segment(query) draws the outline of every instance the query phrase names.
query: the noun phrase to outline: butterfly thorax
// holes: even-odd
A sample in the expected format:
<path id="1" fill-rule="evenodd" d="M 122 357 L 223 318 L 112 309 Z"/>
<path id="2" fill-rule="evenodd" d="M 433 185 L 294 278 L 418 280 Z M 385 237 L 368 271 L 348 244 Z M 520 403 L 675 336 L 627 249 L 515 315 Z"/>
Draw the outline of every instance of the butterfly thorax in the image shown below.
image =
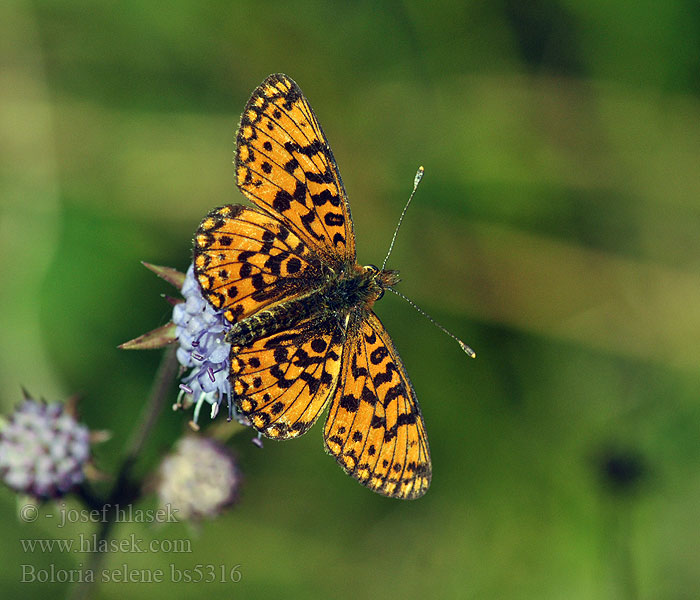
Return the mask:
<path id="1" fill-rule="evenodd" d="M 347 321 L 346 317 L 354 310 L 370 310 L 374 303 L 383 296 L 385 289 L 399 282 L 398 270 L 381 270 L 371 265 L 366 267 L 356 265 L 347 272 L 328 274 L 316 289 L 306 294 L 276 304 L 246 317 L 233 325 L 226 336 L 226 341 L 235 346 L 246 346 L 259 339 L 292 327 L 304 321 L 323 323 L 336 322 L 342 327 Z"/>

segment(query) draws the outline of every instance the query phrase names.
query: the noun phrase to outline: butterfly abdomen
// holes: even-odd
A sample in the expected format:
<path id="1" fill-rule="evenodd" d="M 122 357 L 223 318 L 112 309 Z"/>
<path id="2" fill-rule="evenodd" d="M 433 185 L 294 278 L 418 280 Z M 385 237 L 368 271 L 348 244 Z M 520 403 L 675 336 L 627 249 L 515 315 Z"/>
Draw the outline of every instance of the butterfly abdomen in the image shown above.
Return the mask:
<path id="1" fill-rule="evenodd" d="M 226 336 L 226 340 L 234 346 L 246 346 L 259 339 L 289 328 L 307 319 L 320 311 L 319 300 L 317 292 L 304 297 L 282 302 L 267 309 L 262 310 L 234 324 Z"/>

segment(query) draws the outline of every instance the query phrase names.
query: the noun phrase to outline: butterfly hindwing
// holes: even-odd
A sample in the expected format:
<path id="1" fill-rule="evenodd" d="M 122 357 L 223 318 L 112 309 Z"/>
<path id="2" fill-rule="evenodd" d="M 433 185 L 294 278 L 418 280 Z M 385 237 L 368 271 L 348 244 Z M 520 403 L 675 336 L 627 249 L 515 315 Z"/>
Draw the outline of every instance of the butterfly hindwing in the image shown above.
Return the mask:
<path id="1" fill-rule="evenodd" d="M 325 446 L 347 473 L 374 491 L 387 496 L 407 499 L 422 496 L 428 489 L 431 477 L 431 464 L 425 426 L 413 387 L 388 334 L 376 315 L 365 310 L 350 326 L 343 352 L 343 363 L 340 381 L 329 410 L 324 432 Z"/>
<path id="2" fill-rule="evenodd" d="M 195 273 L 205 297 L 218 310 L 224 310 L 225 317 L 233 323 L 280 299 L 293 297 L 302 291 L 313 287 L 320 275 L 320 264 L 308 248 L 297 236 L 278 221 L 258 210 L 246 208 L 240 205 L 230 205 L 213 210 L 202 222 L 195 236 L 194 263 Z"/>
<path id="3" fill-rule="evenodd" d="M 317 319 L 303 322 L 290 329 L 259 339 L 245 347 L 232 346 L 230 356 L 230 377 L 234 392 L 237 409 L 243 415 L 249 418 L 254 428 L 272 439 L 288 439 L 305 433 L 314 423 L 325 406 L 337 383 L 340 369 L 344 335 L 335 319 L 323 320 Z"/>
<path id="4" fill-rule="evenodd" d="M 334 268 L 355 262 L 355 243 L 348 201 L 336 163 L 325 136 L 309 104 L 297 84 L 285 75 L 276 74 L 270 76 L 254 91 L 243 112 L 237 136 L 237 152 L 235 162 L 237 184 L 244 194 L 258 206 L 283 222 Z"/>

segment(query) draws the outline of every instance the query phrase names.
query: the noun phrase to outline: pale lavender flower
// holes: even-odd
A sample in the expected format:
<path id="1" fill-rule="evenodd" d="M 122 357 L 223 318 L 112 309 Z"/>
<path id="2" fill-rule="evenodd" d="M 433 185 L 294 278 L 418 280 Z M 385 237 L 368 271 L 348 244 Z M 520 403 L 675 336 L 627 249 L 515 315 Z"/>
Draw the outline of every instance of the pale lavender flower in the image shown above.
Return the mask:
<path id="1" fill-rule="evenodd" d="M 210 438 L 196 435 L 189 435 L 180 439 L 173 452 L 163 459 L 159 472 L 157 491 L 161 505 L 177 510 L 176 517 L 183 520 L 199 520 L 203 518 L 214 518 L 237 499 L 241 481 L 241 476 L 235 459 L 227 447 Z"/>
<path id="2" fill-rule="evenodd" d="M 181 395 L 187 394 L 195 405 L 194 422 L 197 423 L 201 406 L 205 402 L 211 405 L 211 419 L 216 416 L 222 403 L 227 402 L 229 420 L 235 418 L 243 424 L 249 425 L 248 420 L 237 413 L 233 405 L 233 393 L 228 378 L 228 360 L 231 345 L 224 340 L 230 325 L 223 316 L 223 311 L 216 311 L 204 298 L 194 275 L 193 265 L 189 266 L 181 292 L 185 301 L 174 306 L 172 320 L 176 327 L 175 335 L 179 344 L 177 355 L 178 360 L 183 367 L 189 371 L 180 383 Z"/>
<path id="3" fill-rule="evenodd" d="M 5 422 L 0 431 L 0 478 L 11 488 L 18 492 L 27 494 L 39 499 L 55 498 L 64 495 L 85 479 L 84 468 L 90 457 L 90 433 L 87 427 L 76 420 L 61 403 L 43 403 L 27 397 L 15 410 Z"/>

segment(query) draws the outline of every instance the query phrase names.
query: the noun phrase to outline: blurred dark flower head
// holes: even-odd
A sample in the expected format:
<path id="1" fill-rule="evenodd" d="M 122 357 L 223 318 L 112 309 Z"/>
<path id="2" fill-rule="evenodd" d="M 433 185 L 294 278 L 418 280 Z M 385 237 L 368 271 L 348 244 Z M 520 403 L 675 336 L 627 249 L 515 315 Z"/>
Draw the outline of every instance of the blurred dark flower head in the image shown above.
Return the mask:
<path id="1" fill-rule="evenodd" d="M 638 450 L 610 446 L 599 453 L 597 460 L 598 471 L 602 486 L 611 493 L 620 494 L 627 494 L 636 492 L 647 477 L 649 469 L 645 456 Z"/>
<path id="2" fill-rule="evenodd" d="M 176 516 L 180 520 L 198 520 L 215 517 L 237 500 L 241 481 L 241 476 L 235 458 L 227 447 L 212 439 L 199 435 L 187 435 L 179 440 L 174 451 L 163 459 L 159 472 L 157 491 L 161 505 L 170 507 L 177 510 Z"/>
<path id="3" fill-rule="evenodd" d="M 5 421 L 0 427 L 0 476 L 5 484 L 17 492 L 27 494 L 39 500 L 44 500 L 63 496 L 85 479 L 85 468 L 91 456 L 90 446 L 91 434 L 86 426 L 78 422 L 73 412 L 74 404 L 48 403 L 31 399 L 25 392 L 25 399 Z"/>

